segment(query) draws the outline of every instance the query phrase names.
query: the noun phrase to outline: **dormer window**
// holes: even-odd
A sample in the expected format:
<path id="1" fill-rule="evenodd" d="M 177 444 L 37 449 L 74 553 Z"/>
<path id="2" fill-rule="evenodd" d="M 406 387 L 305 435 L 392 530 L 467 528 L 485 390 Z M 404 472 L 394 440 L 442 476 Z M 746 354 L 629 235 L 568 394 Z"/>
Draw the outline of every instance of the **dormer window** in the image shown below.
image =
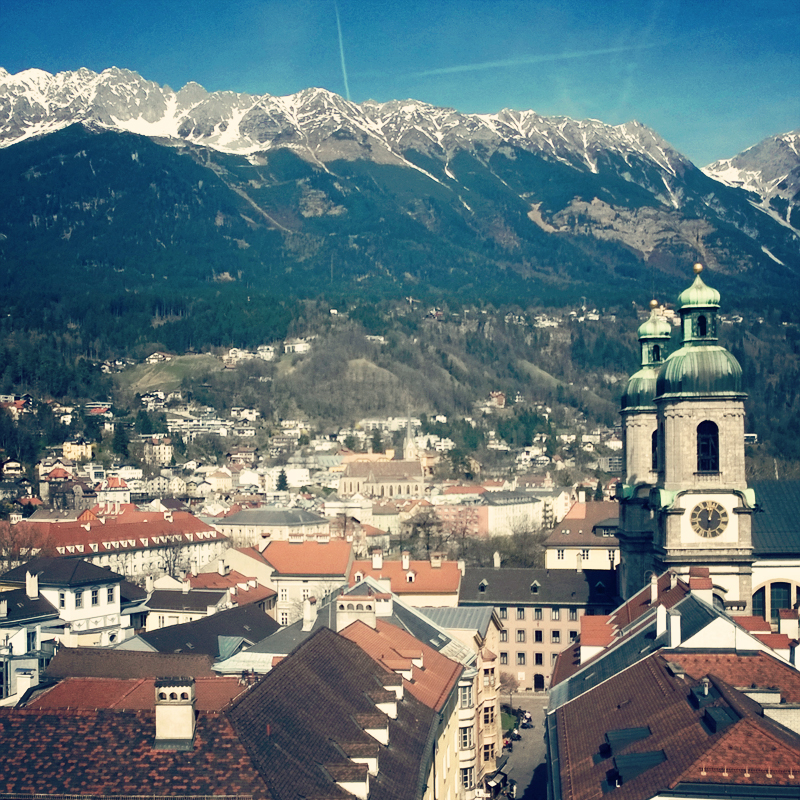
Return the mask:
<path id="1" fill-rule="evenodd" d="M 530 589 L 532 594 L 537 594 L 539 593 L 540 585 L 538 581 L 535 581 L 531 584 Z"/>
<path id="2" fill-rule="evenodd" d="M 479 583 L 478 587 L 478 591 L 483 594 L 486 590 L 488 586 L 488 582 L 484 579 Z"/>
<path id="3" fill-rule="evenodd" d="M 415 580 L 415 573 L 409 571 L 406 577 L 406 581 L 409 583 L 413 583 Z"/>

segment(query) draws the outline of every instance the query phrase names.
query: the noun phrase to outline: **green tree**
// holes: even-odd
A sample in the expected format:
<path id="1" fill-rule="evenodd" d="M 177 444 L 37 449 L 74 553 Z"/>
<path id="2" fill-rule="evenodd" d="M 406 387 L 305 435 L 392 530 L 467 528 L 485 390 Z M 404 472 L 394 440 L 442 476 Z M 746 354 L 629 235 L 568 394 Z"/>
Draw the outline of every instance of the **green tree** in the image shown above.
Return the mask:
<path id="1" fill-rule="evenodd" d="M 127 428 L 124 424 L 119 421 L 115 423 L 112 445 L 113 451 L 126 459 L 129 455 L 129 438 Z"/>
<path id="2" fill-rule="evenodd" d="M 604 500 L 604 495 L 602 483 L 598 478 L 598 482 L 594 494 L 593 498 L 595 502 L 600 502 Z"/>
<path id="3" fill-rule="evenodd" d="M 287 491 L 289 487 L 288 485 L 288 481 L 285 470 L 281 469 L 277 479 L 276 488 L 279 491 Z"/>
<path id="4" fill-rule="evenodd" d="M 372 450 L 375 453 L 384 453 L 384 446 L 379 429 L 375 428 L 373 431 L 371 440 Z"/>

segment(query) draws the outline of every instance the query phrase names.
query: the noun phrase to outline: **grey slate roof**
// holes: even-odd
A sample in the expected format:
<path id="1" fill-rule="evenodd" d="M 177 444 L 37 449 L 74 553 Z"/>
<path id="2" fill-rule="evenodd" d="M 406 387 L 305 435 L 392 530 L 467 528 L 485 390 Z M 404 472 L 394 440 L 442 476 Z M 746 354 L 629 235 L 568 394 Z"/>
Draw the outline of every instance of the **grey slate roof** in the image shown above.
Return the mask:
<path id="1" fill-rule="evenodd" d="M 11 570 L 0 576 L 0 583 L 26 585 L 26 572 L 37 573 L 40 586 L 65 587 L 72 587 L 99 584 L 118 583 L 123 581 L 123 576 L 97 566 L 81 559 L 67 558 L 41 557 L 34 559 Z"/>
<path id="2" fill-rule="evenodd" d="M 206 654 L 217 658 L 227 646 L 227 641 L 219 641 L 228 637 L 241 637 L 245 644 L 258 642 L 268 636 L 281 626 L 253 603 L 219 612 L 195 621 L 140 634 L 139 638 L 157 651 L 164 653 L 185 653 Z"/>
<path id="3" fill-rule="evenodd" d="M 54 620 L 59 618 L 59 612 L 50 602 L 40 595 L 35 599 L 28 598 L 25 588 L 21 588 L 1 593 L 0 598 L 7 601 L 7 612 L 5 617 L 0 617 L 0 627 L 6 627 L 20 625 L 27 623 L 39 623 L 45 620 Z"/>
<path id="4" fill-rule="evenodd" d="M 479 607 L 462 607 L 420 608 L 419 610 L 441 628 L 453 630 L 475 630 L 483 637 L 487 635 L 493 612 L 493 608 L 489 606 L 481 606 Z"/>
<path id="5" fill-rule="evenodd" d="M 215 606 L 227 595 L 226 591 L 191 590 L 185 593 L 181 590 L 174 590 L 161 589 L 153 591 L 147 602 L 147 608 L 153 611 L 184 611 L 205 612 L 208 606 Z"/>
<path id="6" fill-rule="evenodd" d="M 597 658 L 587 662 L 579 671 L 550 689 L 549 699 L 551 712 L 640 661 L 646 656 L 667 645 L 667 633 L 656 639 L 656 609 L 649 613 L 649 621 L 640 618 L 635 624 L 640 626 L 636 632 L 624 639 L 617 645 L 612 645 Z M 698 633 L 719 616 L 725 616 L 724 612 L 711 607 L 690 594 L 672 608 L 680 612 L 681 622 L 681 637 L 684 642 Z"/>
<path id="7" fill-rule="evenodd" d="M 764 481 L 750 484 L 754 490 L 758 510 L 752 517 L 752 535 L 755 555 L 775 556 L 783 554 L 797 556 L 800 552 L 800 481 Z"/>
<path id="8" fill-rule="evenodd" d="M 215 519 L 216 525 L 232 525 L 273 526 L 277 527 L 286 526 L 299 526 L 329 522 L 328 518 L 302 509 L 264 508 L 257 509 L 244 509 L 228 517 Z"/>
<path id="9" fill-rule="evenodd" d="M 164 676 L 213 677 L 215 673 L 211 670 L 212 658 L 204 654 L 144 652 L 120 649 L 112 649 L 92 647 L 82 647 L 74 648 L 62 646 L 47 667 L 46 675 L 51 678 L 78 677 L 134 679 Z"/>
<path id="10" fill-rule="evenodd" d="M 497 606 L 536 605 L 592 605 L 613 608 L 617 606 L 615 574 L 606 570 L 585 570 L 579 573 L 573 570 L 559 570 L 485 567 L 467 569 L 461 581 L 459 605 L 473 605 L 477 604 Z M 538 583 L 538 591 L 534 593 L 531 588 L 534 583 Z"/>

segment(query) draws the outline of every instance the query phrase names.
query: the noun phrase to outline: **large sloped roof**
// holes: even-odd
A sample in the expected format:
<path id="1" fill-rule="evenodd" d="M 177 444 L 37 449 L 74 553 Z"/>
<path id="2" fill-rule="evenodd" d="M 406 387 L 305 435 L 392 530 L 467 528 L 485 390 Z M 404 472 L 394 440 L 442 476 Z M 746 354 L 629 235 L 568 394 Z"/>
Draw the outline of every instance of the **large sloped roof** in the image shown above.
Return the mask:
<path id="1" fill-rule="evenodd" d="M 222 647 L 220 639 L 227 637 L 241 638 L 245 644 L 255 643 L 272 633 L 280 627 L 276 621 L 255 605 L 249 604 L 222 611 L 195 621 L 140 634 L 141 639 L 156 650 L 163 653 L 202 653 L 215 657 L 220 657 Z"/>
<path id="2" fill-rule="evenodd" d="M 255 800 L 271 800 L 272 796 L 225 714 L 199 713 L 193 748 L 189 753 L 154 749 L 155 721 L 154 711 L 132 711 L 68 709 L 11 709 L 1 708 L 0 725 L 3 731 L 3 757 L 0 761 L 0 784 L 5 794 L 133 797 L 138 795 L 180 796 L 249 795 Z"/>
<path id="3" fill-rule="evenodd" d="M 514 568 L 467 568 L 461 582 L 459 605 L 487 604 L 496 606 L 521 605 L 557 604 L 566 606 L 591 604 L 612 606 L 616 604 L 615 592 L 616 580 L 613 572 L 602 570 L 587 570 L 581 571 Z"/>
<path id="4" fill-rule="evenodd" d="M 753 482 L 750 486 L 755 492 L 758 510 L 752 517 L 752 535 L 755 555 L 773 556 L 784 554 L 796 556 L 800 551 L 800 481 L 774 481 Z"/>
<path id="5" fill-rule="evenodd" d="M 27 572 L 38 574 L 39 587 L 75 587 L 96 584 L 118 583 L 124 580 L 122 576 L 81 559 L 39 557 L 17 567 L 0 576 L 0 583 L 25 585 Z"/>
<path id="6" fill-rule="evenodd" d="M 422 788 L 428 772 L 429 736 L 437 721 L 436 714 L 408 692 L 397 702 L 397 719 L 387 718 L 390 747 L 381 747 L 365 732 L 358 719 L 369 718 L 376 713 L 375 698 L 385 695 L 385 685 L 396 685 L 396 675 L 371 658 L 356 644 L 326 628 L 322 628 L 310 637 L 233 705 L 228 714 L 234 728 L 277 798 L 301 797 L 352 800 L 352 796 L 334 784 L 326 773 L 335 768 L 347 768 L 351 763 L 345 754 L 378 755 L 378 777 L 370 779 L 370 800 L 414 800 L 422 795 Z"/>
<path id="7" fill-rule="evenodd" d="M 558 709 L 547 725 L 557 773 L 558 795 L 566 800 L 600 797 L 608 792 L 625 800 L 643 800 L 674 789 L 681 797 L 680 784 L 695 784 L 695 791 L 702 796 L 730 796 L 730 785 L 739 786 L 739 796 L 764 796 L 753 787 L 794 785 L 790 777 L 800 755 L 800 738 L 763 716 L 759 705 L 704 668 L 694 665 L 711 680 L 707 696 L 703 694 L 697 678 L 676 676 L 661 656 L 655 653 L 609 679 L 571 703 Z M 777 670 L 788 677 L 793 668 L 775 661 Z M 608 776 L 618 776 L 622 784 L 615 786 Z M 707 666 L 721 666 L 720 656 Z"/>
<path id="8" fill-rule="evenodd" d="M 182 653 L 178 654 L 88 647 L 73 648 L 62 646 L 48 665 L 46 672 L 48 678 L 87 677 L 128 679 L 149 678 L 171 675 L 194 677 L 210 677 L 216 675 L 211 668 L 213 660 L 209 655 L 203 654 Z"/>

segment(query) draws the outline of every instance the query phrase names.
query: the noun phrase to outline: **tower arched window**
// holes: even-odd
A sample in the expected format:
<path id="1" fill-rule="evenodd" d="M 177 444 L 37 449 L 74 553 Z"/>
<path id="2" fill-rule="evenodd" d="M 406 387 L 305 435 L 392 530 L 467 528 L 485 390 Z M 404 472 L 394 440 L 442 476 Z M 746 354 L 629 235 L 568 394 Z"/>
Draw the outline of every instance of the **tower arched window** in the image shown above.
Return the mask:
<path id="1" fill-rule="evenodd" d="M 704 315 L 700 315 L 697 320 L 697 324 L 698 332 L 699 336 L 704 337 L 707 335 L 707 320 Z"/>
<path id="2" fill-rule="evenodd" d="M 718 427 L 714 422 L 706 420 L 698 425 L 697 432 L 697 466 L 698 472 L 719 472 L 719 434 Z"/>
<path id="3" fill-rule="evenodd" d="M 659 344 L 654 344 L 652 350 L 652 356 L 653 362 L 661 362 L 661 350 Z"/>
<path id="4" fill-rule="evenodd" d="M 658 471 L 658 431 L 657 429 L 652 432 L 651 439 L 651 471 Z"/>

